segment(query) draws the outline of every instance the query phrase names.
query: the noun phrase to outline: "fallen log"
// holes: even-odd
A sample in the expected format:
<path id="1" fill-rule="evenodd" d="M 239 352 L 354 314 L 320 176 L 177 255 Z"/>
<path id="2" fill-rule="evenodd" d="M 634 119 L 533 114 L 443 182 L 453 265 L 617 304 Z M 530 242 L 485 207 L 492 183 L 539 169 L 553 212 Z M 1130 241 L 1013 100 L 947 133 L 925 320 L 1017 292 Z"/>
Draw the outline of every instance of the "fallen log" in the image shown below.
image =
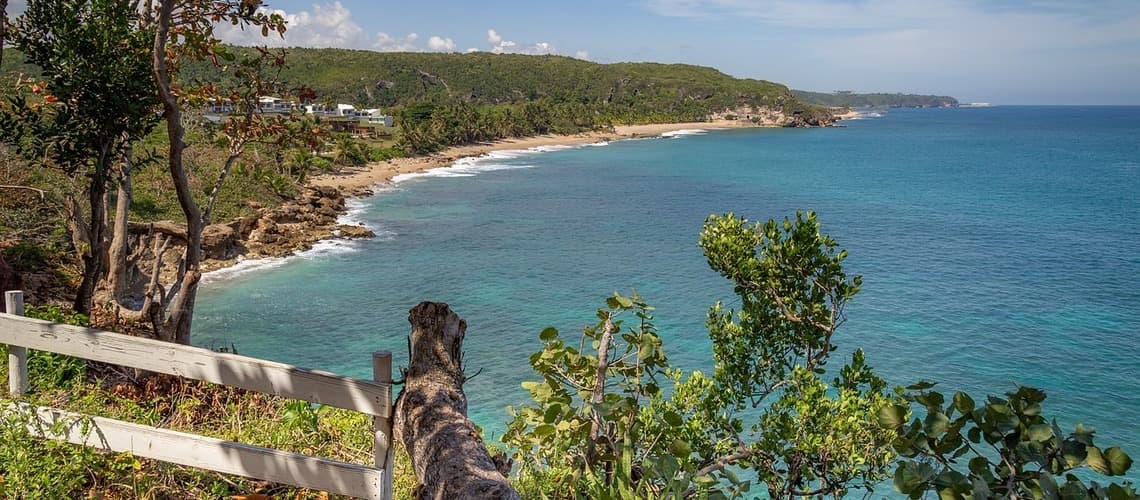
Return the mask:
<path id="1" fill-rule="evenodd" d="M 516 499 L 521 498 L 497 467 L 475 427 L 467 417 L 467 400 L 462 388 L 465 379 L 460 351 L 467 324 L 444 303 L 423 302 L 408 311 L 411 325 L 409 366 L 405 374 L 405 384 L 397 400 L 394 431 L 409 453 L 419 485 L 414 496 L 418 499 Z"/>
<path id="2" fill-rule="evenodd" d="M 180 224 L 170 221 L 140 222 L 130 221 L 128 224 L 128 233 L 134 235 L 140 235 L 161 234 L 172 237 L 177 241 L 184 244 L 186 240 L 186 228 L 184 224 Z"/>

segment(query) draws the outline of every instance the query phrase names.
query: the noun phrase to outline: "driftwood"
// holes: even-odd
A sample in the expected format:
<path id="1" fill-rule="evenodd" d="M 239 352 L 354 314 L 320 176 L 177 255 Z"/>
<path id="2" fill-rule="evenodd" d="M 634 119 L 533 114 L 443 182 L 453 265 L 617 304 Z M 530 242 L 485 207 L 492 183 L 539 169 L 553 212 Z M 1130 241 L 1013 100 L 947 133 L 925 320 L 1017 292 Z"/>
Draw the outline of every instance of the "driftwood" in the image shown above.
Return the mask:
<path id="1" fill-rule="evenodd" d="M 159 234 L 169 236 L 175 239 L 179 243 L 184 244 L 187 238 L 186 229 L 185 224 L 181 224 L 170 221 L 144 222 L 139 222 L 131 221 L 127 223 L 129 233 L 135 235 L 142 235 Z"/>
<path id="2" fill-rule="evenodd" d="M 465 380 L 460 352 L 467 324 L 444 303 L 422 302 L 409 311 L 411 325 L 409 366 L 405 374 L 405 385 L 397 400 L 394 432 L 410 454 L 414 471 L 419 482 L 415 495 L 417 499 L 520 499 L 489 454 L 479 434 L 467 416 L 467 401 L 462 389 Z"/>

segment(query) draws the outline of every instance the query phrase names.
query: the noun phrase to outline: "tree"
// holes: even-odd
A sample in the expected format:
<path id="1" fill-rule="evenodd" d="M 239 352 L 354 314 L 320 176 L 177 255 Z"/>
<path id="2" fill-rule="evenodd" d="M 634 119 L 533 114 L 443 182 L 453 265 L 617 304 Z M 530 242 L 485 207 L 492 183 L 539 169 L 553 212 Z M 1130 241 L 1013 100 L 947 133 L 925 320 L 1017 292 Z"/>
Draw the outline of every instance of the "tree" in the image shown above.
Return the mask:
<path id="1" fill-rule="evenodd" d="M 878 411 L 902 400 L 888 395 L 886 383 L 875 375 L 859 350 L 830 383 L 822 378 L 847 301 L 858 292 L 860 280 L 845 275 L 841 264 L 846 255 L 831 238 L 821 235 L 813 213 L 790 220 L 753 225 L 731 215 L 710 217 L 699 240 L 711 267 L 733 281 L 742 306 L 738 315 L 717 304 L 710 311 L 708 322 L 716 369 L 711 377 L 696 371 L 687 375 L 668 367 L 647 306 L 640 298 L 615 295 L 598 314 L 601 323 L 585 331 L 577 348 L 560 340 L 557 331 L 550 328 L 539 335 L 546 347 L 530 359 L 544 381 L 524 384 L 538 404 L 518 410 L 504 437 L 522 466 L 521 474 L 573 491 L 575 495 L 632 498 L 645 495 L 743 494 L 755 483 L 763 483 L 772 498 L 824 495 L 841 496 L 853 488 L 870 489 L 887 474 L 895 431 L 878 425 Z M 631 310 L 638 324 L 624 333 L 616 316 Z M 756 478 L 740 478 L 739 470 L 750 471 Z"/>
<path id="2" fill-rule="evenodd" d="M 858 293 L 862 279 L 844 273 L 845 251 L 821 231 L 813 212 L 756 225 L 731 215 L 709 217 L 699 239 L 710 266 L 734 283 L 740 312 L 726 311 L 718 302 L 707 317 L 715 365 L 713 376 L 670 369 L 648 305 L 639 297 L 614 294 L 598 312 L 599 324 L 586 328 L 577 342 L 564 340 L 553 327 L 538 334 L 545 347 L 529 359 L 543 380 L 523 382 L 536 404 L 510 410 L 513 417 L 502 440 L 514 451 L 519 489 L 524 495 L 564 498 L 720 497 L 745 495 L 753 484 L 763 484 L 770 498 L 842 497 L 860 488 L 869 493 L 893 473 L 895 489 L 916 499 L 933 492 L 943 499 L 986 498 L 1138 498 L 1131 484 L 1086 484 L 1070 471 L 1083 467 L 1108 476 L 1124 475 L 1133 462 L 1120 448 L 1094 446 L 1092 430 L 1079 426 L 1069 435 L 1042 416 L 1043 392 L 1027 387 L 979 405 L 962 392 L 949 401 L 925 382 L 889 391 L 858 349 L 829 382 L 824 376 L 847 302 Z M 624 327 L 620 316 L 634 314 L 631 327 Z"/>
<path id="3" fill-rule="evenodd" d="M 24 53 L 28 61 L 41 68 L 45 81 L 21 84 L 0 115 L 0 127 L 5 139 L 27 158 L 48 160 L 85 187 L 87 203 L 86 210 L 70 195 L 66 206 L 73 241 L 83 260 L 83 277 L 74 302 L 75 311 L 89 313 L 96 284 L 105 271 L 108 219 L 107 195 L 117 170 L 121 176 L 130 170 L 132 145 L 157 125 L 157 102 L 147 60 L 151 33 L 138 28 L 138 12 L 127 2 L 112 0 L 31 0 L 24 15 L 17 20 L 12 33 L 14 45 Z"/>
<path id="4" fill-rule="evenodd" d="M 217 87 L 212 84 L 195 85 L 177 80 L 178 70 L 189 62 L 203 61 L 222 67 L 222 61 L 232 61 L 232 57 L 214 34 L 214 23 L 227 22 L 243 28 L 260 29 L 263 35 L 285 33 L 285 23 L 280 15 L 261 12 L 261 0 L 157 0 L 148 6 L 147 16 L 154 24 L 153 49 L 151 53 L 152 67 L 170 143 L 167 154 L 167 165 L 186 224 L 185 247 L 179 262 L 177 278 L 168 291 L 163 291 L 161 306 L 152 300 L 153 307 L 148 311 L 160 339 L 189 344 L 192 318 L 201 271 L 203 230 L 209 222 L 214 199 L 237 158 L 251 139 L 276 128 L 247 105 L 242 121 L 228 121 L 229 157 L 204 209 L 194 197 L 183 161 L 186 146 L 183 107 L 215 97 Z M 238 84 L 246 83 L 243 93 L 234 95 L 234 101 L 265 94 L 264 82 L 258 79 L 240 78 Z M 260 69 L 267 58 L 277 68 L 284 64 L 283 54 L 274 54 L 261 47 L 256 56 L 243 66 Z M 152 282 L 159 272 L 156 268 L 152 275 Z M 156 254 L 162 248 L 156 245 Z"/>

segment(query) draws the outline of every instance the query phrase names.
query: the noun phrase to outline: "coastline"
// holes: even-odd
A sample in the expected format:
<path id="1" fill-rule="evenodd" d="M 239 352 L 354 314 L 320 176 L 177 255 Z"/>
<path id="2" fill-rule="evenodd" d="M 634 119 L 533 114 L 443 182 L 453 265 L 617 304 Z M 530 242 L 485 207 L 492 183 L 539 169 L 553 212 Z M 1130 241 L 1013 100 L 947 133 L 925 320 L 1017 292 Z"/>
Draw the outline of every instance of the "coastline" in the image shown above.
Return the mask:
<path id="1" fill-rule="evenodd" d="M 549 135 L 514 138 L 476 144 L 453 146 L 429 155 L 400 158 L 371 163 L 332 174 L 324 174 L 312 177 L 297 198 L 276 209 L 265 209 L 259 216 L 218 225 L 232 227 L 221 247 L 244 249 L 236 251 L 207 251 L 217 257 L 203 260 L 204 281 L 211 281 L 225 275 L 238 275 L 256 269 L 281 265 L 284 261 L 311 251 L 327 251 L 350 240 L 375 236 L 363 224 L 345 218 L 350 209 L 346 202 L 373 195 L 376 187 L 392 182 L 396 176 L 452 166 L 460 159 L 483 156 L 496 151 L 521 150 L 546 146 L 572 146 L 619 140 L 659 137 L 670 132 L 738 128 L 772 128 L 780 125 L 720 119 L 704 122 L 694 122 L 615 126 L 613 131 L 603 131 L 569 135 Z M 297 211 L 309 213 L 297 216 Z"/>
<path id="2" fill-rule="evenodd" d="M 483 156 L 496 151 L 528 149 L 537 147 L 565 145 L 570 146 L 617 140 L 656 137 L 669 132 L 700 129 L 751 128 L 773 127 L 777 125 L 759 125 L 740 120 L 716 120 L 705 122 L 697 122 L 615 126 L 613 132 L 592 132 L 570 135 L 548 135 L 506 139 L 491 142 L 449 147 L 439 152 L 428 155 L 393 159 L 383 162 L 376 162 L 334 174 L 323 174 L 310 179 L 309 186 L 335 187 L 351 198 L 371 194 L 370 188 L 378 184 L 389 182 L 398 175 L 416 173 L 436 168 L 447 167 L 464 158 Z"/>

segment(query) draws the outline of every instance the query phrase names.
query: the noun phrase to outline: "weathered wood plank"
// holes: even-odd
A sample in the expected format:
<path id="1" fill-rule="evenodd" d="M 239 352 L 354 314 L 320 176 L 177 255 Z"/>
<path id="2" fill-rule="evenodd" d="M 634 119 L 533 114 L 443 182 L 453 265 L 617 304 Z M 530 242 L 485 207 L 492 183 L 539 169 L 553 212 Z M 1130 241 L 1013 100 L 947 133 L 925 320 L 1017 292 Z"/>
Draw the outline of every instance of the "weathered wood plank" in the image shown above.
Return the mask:
<path id="1" fill-rule="evenodd" d="M 117 452 L 129 452 L 137 456 L 220 472 L 326 491 L 336 494 L 372 499 L 381 499 L 384 471 L 369 467 L 308 456 L 99 417 L 92 417 L 56 409 L 19 404 L 8 404 L 3 407 L 3 412 L 18 412 L 27 417 L 29 431 L 42 438 L 65 440 L 71 443 Z"/>
<path id="2" fill-rule="evenodd" d="M 53 352 L 97 361 L 189 378 L 348 409 L 379 417 L 390 417 L 392 413 L 391 384 L 360 379 L 227 353 L 218 353 L 205 349 L 50 322 L 0 313 L 0 343 Z"/>
<path id="3" fill-rule="evenodd" d="M 376 469 L 383 469 L 390 472 L 392 468 L 393 452 L 391 444 L 393 430 L 392 419 L 384 417 L 373 417 L 374 449 L 374 461 Z M 372 356 L 373 360 L 373 371 L 374 381 L 379 383 L 390 384 L 392 380 L 392 353 L 388 351 L 375 351 Z M 391 473 L 385 476 L 381 485 L 381 495 L 387 498 L 392 498 L 393 488 Z"/>
<path id="4" fill-rule="evenodd" d="M 9 397 L 18 398 L 28 391 L 29 385 L 28 369 L 26 347 L 10 345 L 8 349 L 9 385 Z M 19 316 L 24 316 L 24 299 L 22 291 L 4 291 L 5 309 L 10 315 Z"/>

